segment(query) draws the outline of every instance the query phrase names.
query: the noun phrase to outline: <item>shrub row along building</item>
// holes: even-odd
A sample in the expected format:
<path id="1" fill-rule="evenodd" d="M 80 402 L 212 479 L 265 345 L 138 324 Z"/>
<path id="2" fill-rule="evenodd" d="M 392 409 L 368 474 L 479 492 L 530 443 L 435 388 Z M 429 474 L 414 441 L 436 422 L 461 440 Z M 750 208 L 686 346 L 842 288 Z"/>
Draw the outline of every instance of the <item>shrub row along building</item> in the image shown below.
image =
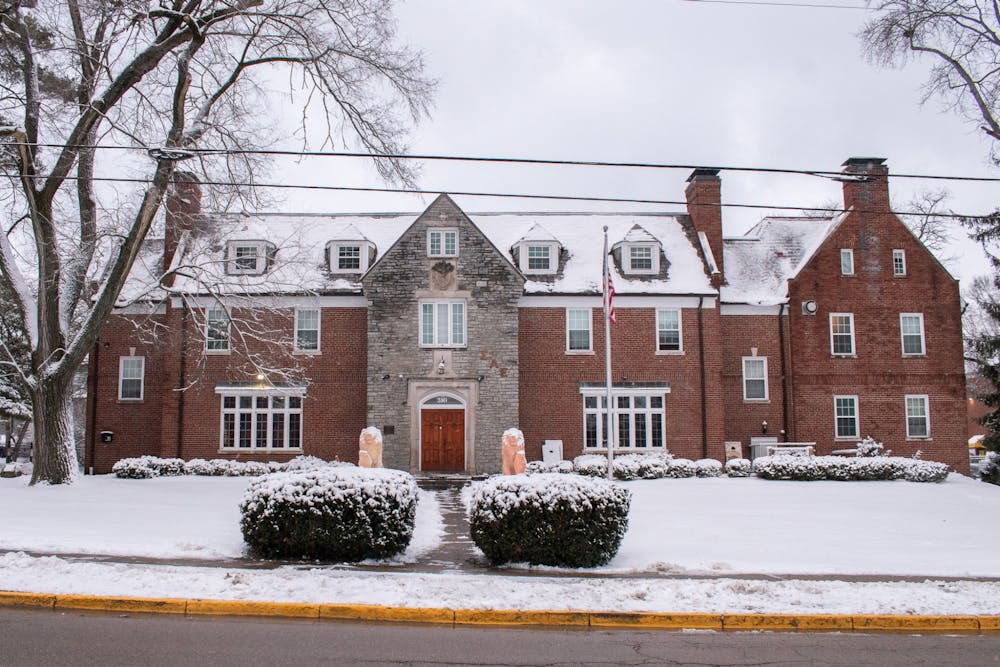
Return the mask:
<path id="1" fill-rule="evenodd" d="M 383 430 L 385 465 L 411 471 L 498 472 L 501 434 L 512 425 L 524 430 L 529 460 L 541 458 L 543 440 L 562 440 L 564 457 L 606 451 L 604 340 L 601 288 L 602 228 L 608 226 L 617 323 L 612 326 L 614 431 L 620 450 L 724 459 L 726 443 L 740 443 L 745 457 L 754 443 L 813 442 L 818 454 L 849 448 L 869 434 L 902 456 L 917 453 L 968 471 L 960 300 L 957 282 L 890 210 L 886 168 L 880 159 L 853 158 L 843 168 L 844 213 L 831 217 L 767 217 L 742 237 L 723 239 L 718 171 L 698 169 L 688 179 L 685 214 L 467 213 L 442 194 L 421 214 L 360 215 L 213 214 L 200 211 L 201 189 L 194 179 L 179 174 L 167 202 L 165 237 L 147 242 L 118 309 L 91 354 L 86 468 L 105 473 L 119 458 L 138 455 L 279 460 L 302 454 L 355 462 L 359 431 L 371 424 Z"/>

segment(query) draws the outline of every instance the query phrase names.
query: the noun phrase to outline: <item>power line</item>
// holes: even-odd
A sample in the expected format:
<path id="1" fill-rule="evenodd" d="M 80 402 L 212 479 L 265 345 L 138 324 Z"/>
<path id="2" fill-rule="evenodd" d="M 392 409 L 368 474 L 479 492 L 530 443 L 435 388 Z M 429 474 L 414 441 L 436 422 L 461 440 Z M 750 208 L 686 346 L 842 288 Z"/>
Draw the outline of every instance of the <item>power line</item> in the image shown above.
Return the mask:
<path id="1" fill-rule="evenodd" d="M 199 185 L 218 186 L 313 190 L 425 195 L 436 195 L 444 193 L 454 196 L 571 201 L 578 201 L 598 203 L 623 203 L 668 206 L 690 206 L 689 202 L 674 200 L 566 195 L 491 192 L 444 189 L 435 190 L 411 188 L 390 188 L 274 183 L 218 181 L 199 181 Z M 711 204 L 705 203 L 694 206 L 715 206 L 723 208 L 759 209 L 804 211 L 814 211 L 834 214 L 846 212 L 841 208 L 832 208 L 771 204 L 741 203 L 727 203 Z M 152 181 L 146 178 L 94 177 L 90 180 L 97 182 L 131 183 L 149 185 Z M 952 213 L 935 213 L 934 216 L 942 218 L 965 219 L 983 216 Z M 928 214 L 926 212 L 890 211 L 898 215 L 919 216 Z M 880 211 L 859 210 L 858 213 L 875 213 Z M 79 180 L 79 177 L 67 176 L 65 180 Z M 11 174 L 3 174 L 8 177 L 15 177 Z"/>
<path id="2" fill-rule="evenodd" d="M 716 4 L 747 5 L 782 7 L 815 8 L 831 9 L 870 10 L 869 7 L 857 5 L 836 5 L 815 3 L 779 2 L 772 2 L 760 0 L 681 0 L 687 2 L 692 2 Z"/>
<path id="3" fill-rule="evenodd" d="M 636 168 L 678 170 L 711 169 L 723 171 L 769 173 L 826 177 L 841 177 L 845 172 L 839 171 L 729 165 L 719 165 L 580 160 L 429 154 L 379 154 L 367 152 L 333 151 L 301 151 L 270 149 L 185 149 L 196 155 L 259 155 L 305 157 L 331 157 L 408 160 L 474 162 L 510 164 L 623 168 Z M 888 178 L 897 178 L 981 182 L 1000 182 L 1000 177 L 990 177 L 896 173 L 889 173 Z M 72 145 L 39 143 L 35 147 L 117 150 L 148 151 L 144 146 Z"/>

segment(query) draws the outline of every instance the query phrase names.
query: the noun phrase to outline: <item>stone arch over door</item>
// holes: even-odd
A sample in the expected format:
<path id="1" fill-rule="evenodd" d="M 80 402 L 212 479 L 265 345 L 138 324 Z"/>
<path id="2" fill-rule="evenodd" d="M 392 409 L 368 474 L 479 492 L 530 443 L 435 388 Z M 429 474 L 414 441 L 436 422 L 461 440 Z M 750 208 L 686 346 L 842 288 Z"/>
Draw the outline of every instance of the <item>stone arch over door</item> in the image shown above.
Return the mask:
<path id="1" fill-rule="evenodd" d="M 451 380 L 443 381 L 434 381 L 411 381 L 408 393 L 408 403 L 410 407 L 410 469 L 415 472 L 423 470 L 424 459 L 422 449 L 425 421 L 439 417 L 434 411 L 462 410 L 463 427 L 464 431 L 461 450 L 463 460 L 459 468 L 451 471 L 458 472 L 470 472 L 475 470 L 476 406 L 478 402 L 478 383 L 474 381 Z M 436 424 L 443 427 L 454 427 L 452 419 L 448 419 L 446 424 Z M 425 415 L 425 411 L 431 414 Z"/>

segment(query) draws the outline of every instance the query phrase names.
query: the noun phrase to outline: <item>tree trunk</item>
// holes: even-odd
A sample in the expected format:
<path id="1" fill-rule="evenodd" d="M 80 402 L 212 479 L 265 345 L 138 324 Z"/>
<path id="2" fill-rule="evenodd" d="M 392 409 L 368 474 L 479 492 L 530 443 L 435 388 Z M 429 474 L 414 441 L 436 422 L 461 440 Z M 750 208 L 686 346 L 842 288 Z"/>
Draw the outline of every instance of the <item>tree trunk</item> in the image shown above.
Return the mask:
<path id="1" fill-rule="evenodd" d="M 32 485 L 41 482 L 51 484 L 71 483 L 80 473 L 74 444 L 71 381 L 59 378 L 40 383 L 33 395 L 33 419 L 34 427 L 33 468 Z"/>

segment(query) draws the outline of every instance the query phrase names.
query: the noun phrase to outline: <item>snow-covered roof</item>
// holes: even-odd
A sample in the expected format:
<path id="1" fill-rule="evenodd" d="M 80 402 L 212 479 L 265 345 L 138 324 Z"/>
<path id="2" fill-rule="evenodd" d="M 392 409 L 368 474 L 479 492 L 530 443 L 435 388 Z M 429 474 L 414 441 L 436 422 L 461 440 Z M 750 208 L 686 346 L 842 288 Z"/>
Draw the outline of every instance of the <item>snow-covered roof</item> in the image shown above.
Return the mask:
<path id="1" fill-rule="evenodd" d="M 206 214 L 211 231 L 189 237 L 173 289 L 188 293 L 316 293 L 320 294 L 361 293 L 360 274 L 334 274 L 329 271 L 324 251 L 330 241 L 369 239 L 381 257 L 418 217 L 417 213 L 389 213 L 364 215 L 348 214 Z M 624 240 L 639 226 L 643 239 L 659 242 L 670 265 L 667 278 L 614 275 L 617 294 L 714 294 L 702 261 L 678 214 L 610 213 L 467 213 L 468 217 L 509 260 L 515 260 L 510 252 L 521 240 L 558 241 L 565 254 L 565 263 L 558 275 L 541 277 L 529 276 L 524 288 L 526 294 L 595 294 L 600 292 L 603 241 L 602 228 L 608 226 L 610 245 Z M 225 247 L 228 241 L 265 239 L 278 248 L 264 275 L 226 275 Z M 141 276 L 133 274 L 133 284 L 141 277 L 151 278 L 144 270 Z"/>
<path id="2" fill-rule="evenodd" d="M 724 264 L 727 284 L 721 288 L 721 302 L 758 305 L 776 305 L 787 300 L 787 280 L 794 278 L 816 252 L 824 240 L 839 223 L 843 216 L 833 217 L 767 217 L 749 230 L 743 237 L 727 238 L 723 241 Z"/>

